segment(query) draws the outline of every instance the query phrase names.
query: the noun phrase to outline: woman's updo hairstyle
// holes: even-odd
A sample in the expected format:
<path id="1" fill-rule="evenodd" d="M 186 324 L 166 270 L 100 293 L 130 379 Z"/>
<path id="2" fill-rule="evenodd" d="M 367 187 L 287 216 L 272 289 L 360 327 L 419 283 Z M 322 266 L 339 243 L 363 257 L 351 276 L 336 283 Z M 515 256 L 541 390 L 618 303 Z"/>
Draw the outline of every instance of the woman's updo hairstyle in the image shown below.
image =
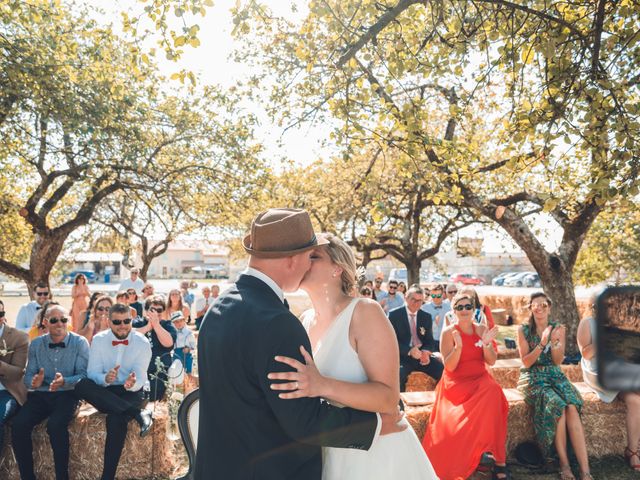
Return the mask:
<path id="1" fill-rule="evenodd" d="M 357 282 L 357 271 L 356 258 L 348 244 L 338 237 L 330 233 L 321 233 L 322 237 L 327 239 L 329 242 L 325 247 L 332 262 L 342 268 L 341 280 L 342 284 L 341 286 L 342 292 L 348 295 L 353 295 L 355 286 Z"/>

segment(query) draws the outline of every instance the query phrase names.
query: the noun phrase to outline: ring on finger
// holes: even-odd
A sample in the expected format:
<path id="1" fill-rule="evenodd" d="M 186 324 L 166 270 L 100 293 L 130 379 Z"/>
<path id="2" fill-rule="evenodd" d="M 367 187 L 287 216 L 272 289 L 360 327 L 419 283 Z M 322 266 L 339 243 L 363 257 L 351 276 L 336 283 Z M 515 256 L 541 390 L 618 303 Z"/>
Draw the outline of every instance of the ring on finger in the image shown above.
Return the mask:
<path id="1" fill-rule="evenodd" d="M 297 390 L 299 389 L 299 383 L 296 381 L 294 384 L 294 389 Z"/>

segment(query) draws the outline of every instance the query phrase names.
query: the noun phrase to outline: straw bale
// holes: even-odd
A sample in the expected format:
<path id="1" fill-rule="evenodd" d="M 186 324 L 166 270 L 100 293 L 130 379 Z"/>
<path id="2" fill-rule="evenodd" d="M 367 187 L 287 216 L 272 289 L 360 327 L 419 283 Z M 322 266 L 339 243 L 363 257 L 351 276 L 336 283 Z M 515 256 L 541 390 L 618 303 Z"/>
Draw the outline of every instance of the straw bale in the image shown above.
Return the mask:
<path id="1" fill-rule="evenodd" d="M 581 417 L 584 427 L 589 456 L 598 458 L 609 455 L 620 455 L 626 445 L 625 407 L 622 401 L 617 400 L 609 404 L 600 401 L 596 395 L 583 383 L 575 383 L 584 400 L 584 404 Z M 535 441 L 535 435 L 533 425 L 533 417 L 531 409 L 525 402 L 521 394 L 515 389 L 503 389 L 509 403 L 507 445 L 507 454 L 512 457 L 516 446 L 520 443 L 526 441 Z M 408 421 L 420 439 L 422 439 L 432 410 L 433 404 L 417 406 L 408 406 L 405 410 Z"/>
<path id="2" fill-rule="evenodd" d="M 406 385 L 405 390 L 409 392 L 422 391 L 430 391 L 434 390 L 437 384 L 436 380 L 422 372 L 412 372 L 408 377 Z"/>
<path id="3" fill-rule="evenodd" d="M 154 422 L 152 433 L 143 439 L 139 437 L 139 425 L 134 421 L 129 422 L 128 433 L 117 473 L 117 479 L 142 479 L 168 475 L 174 469 L 171 442 L 167 436 L 169 425 L 167 407 L 163 404 L 158 403 L 149 407 L 153 410 Z M 105 415 L 99 413 L 89 405 L 85 404 L 69 427 L 70 435 L 70 452 L 69 471 L 71 480 L 92 480 L 100 477 L 103 465 L 104 445 L 106 437 Z M 40 480 L 54 480 L 53 459 L 46 428 L 46 421 L 34 428 L 32 436 L 35 473 Z M 0 478 L 15 479 L 20 478 L 10 442 L 9 427 L 6 431 L 4 452 L 0 459 Z"/>

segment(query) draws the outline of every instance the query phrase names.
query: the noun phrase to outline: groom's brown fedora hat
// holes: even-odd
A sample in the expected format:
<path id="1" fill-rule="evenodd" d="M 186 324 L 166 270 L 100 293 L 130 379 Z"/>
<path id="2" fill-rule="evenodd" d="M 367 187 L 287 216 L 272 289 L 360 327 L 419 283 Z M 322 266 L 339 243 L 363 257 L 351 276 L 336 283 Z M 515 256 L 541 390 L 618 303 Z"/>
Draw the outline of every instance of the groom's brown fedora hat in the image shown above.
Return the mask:
<path id="1" fill-rule="evenodd" d="M 260 212 L 251 224 L 251 233 L 244 238 L 243 245 L 246 252 L 254 256 L 264 258 L 279 258 L 297 254 L 321 245 L 327 244 L 328 240 L 316 237 L 308 212 L 302 209 L 276 208 Z"/>

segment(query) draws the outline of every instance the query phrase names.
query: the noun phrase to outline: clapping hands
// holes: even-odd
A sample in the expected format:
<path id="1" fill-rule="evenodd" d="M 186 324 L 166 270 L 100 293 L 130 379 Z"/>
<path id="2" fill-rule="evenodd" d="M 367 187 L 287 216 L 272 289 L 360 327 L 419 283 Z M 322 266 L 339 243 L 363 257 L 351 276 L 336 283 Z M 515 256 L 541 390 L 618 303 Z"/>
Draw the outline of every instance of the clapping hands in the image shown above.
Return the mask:
<path id="1" fill-rule="evenodd" d="M 56 372 L 56 373 L 53 380 L 50 385 L 49 390 L 51 392 L 56 392 L 59 388 L 63 386 L 65 382 L 64 378 L 60 372 Z"/>
<path id="2" fill-rule="evenodd" d="M 499 331 L 498 327 L 494 326 L 493 328 L 489 329 L 485 329 L 485 330 L 482 335 L 481 339 L 483 344 L 487 345 L 494 341 Z"/>
<path id="3" fill-rule="evenodd" d="M 454 344 L 454 348 L 460 350 L 461 350 L 463 345 L 460 333 L 457 329 L 453 328 L 451 332 L 452 337 Z"/>
<path id="4" fill-rule="evenodd" d="M 128 376 L 123 385 L 126 390 L 130 390 L 135 385 L 136 381 L 136 376 L 134 371 L 132 371 Z"/>
<path id="5" fill-rule="evenodd" d="M 116 380 L 118 372 L 120 365 L 116 365 L 116 366 L 108 371 L 105 377 L 105 383 L 110 384 L 114 382 Z"/>
<path id="6" fill-rule="evenodd" d="M 42 385 L 44 378 L 44 369 L 40 368 L 37 374 L 34 375 L 31 382 L 31 388 L 34 390 L 38 389 Z"/>
<path id="7" fill-rule="evenodd" d="M 550 325 L 545 328 L 546 329 L 542 332 L 540 344 L 544 347 L 550 342 L 550 337 L 553 327 Z"/>

